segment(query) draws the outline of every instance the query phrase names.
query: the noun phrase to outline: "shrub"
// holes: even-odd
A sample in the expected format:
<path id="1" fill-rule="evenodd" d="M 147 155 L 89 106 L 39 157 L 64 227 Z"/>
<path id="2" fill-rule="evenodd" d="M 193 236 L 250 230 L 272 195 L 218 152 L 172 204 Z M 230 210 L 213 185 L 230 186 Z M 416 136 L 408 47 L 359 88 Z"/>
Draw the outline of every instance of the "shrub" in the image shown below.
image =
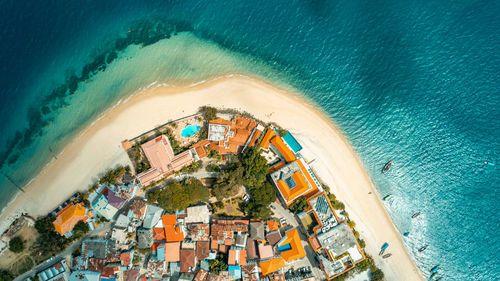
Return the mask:
<path id="1" fill-rule="evenodd" d="M 148 203 L 152 203 L 157 202 L 159 206 L 169 212 L 173 212 L 177 210 L 181 210 L 193 204 L 200 202 L 207 202 L 209 197 L 209 191 L 201 182 L 201 181 L 195 178 L 187 178 L 181 182 L 172 181 L 168 182 L 163 190 L 154 190 L 147 193 L 147 197 Z"/>
<path id="2" fill-rule="evenodd" d="M 353 229 L 354 229 L 356 225 L 354 221 L 350 220 L 346 223 Z"/>
<path id="3" fill-rule="evenodd" d="M 334 209 L 339 210 L 343 210 L 345 209 L 345 205 L 341 202 L 336 200 L 333 203 L 332 201 L 332 205 Z"/>
<path id="4" fill-rule="evenodd" d="M 12 281 L 14 278 L 11 272 L 10 272 L 6 270 L 0 270 L 0 281 Z"/>
<path id="5" fill-rule="evenodd" d="M 359 246 L 362 248 L 365 248 L 366 247 L 366 243 L 363 239 L 359 239 L 358 242 L 359 242 Z"/>
<path id="6" fill-rule="evenodd" d="M 207 121 L 209 121 L 215 119 L 217 115 L 217 109 L 213 107 L 206 106 L 202 106 L 201 108 L 200 106 L 199 112 L 202 113 L 203 118 Z"/>
<path id="7" fill-rule="evenodd" d="M 116 167 L 118 168 L 108 170 L 101 178 L 99 181 L 100 185 L 101 184 L 109 185 L 114 184 L 117 182 L 117 178 L 121 176 L 125 173 L 125 167 L 123 166 Z"/>
<path id="8" fill-rule="evenodd" d="M 219 172 L 221 170 L 220 166 L 219 166 L 215 164 L 210 164 L 206 166 L 205 170 L 208 172 Z"/>
<path id="9" fill-rule="evenodd" d="M 23 251 L 24 249 L 24 242 L 21 237 L 17 236 L 13 238 L 12 238 L 9 243 L 9 250 L 15 253 L 19 253 Z"/>
<path id="10" fill-rule="evenodd" d="M 371 271 L 370 280 L 371 281 L 382 281 L 384 279 L 384 275 L 381 269 L 374 267 L 374 270 Z"/>
<path id="11" fill-rule="evenodd" d="M 307 200 L 305 197 L 301 197 L 292 204 L 289 208 L 294 214 L 297 214 L 303 211 L 309 207 Z"/>
<path id="12" fill-rule="evenodd" d="M 279 129 L 278 134 L 280 137 L 284 137 L 288 132 L 288 131 L 283 129 Z"/>
<path id="13" fill-rule="evenodd" d="M 89 231 L 89 227 L 88 224 L 82 221 L 79 221 L 75 226 L 73 229 L 74 234 L 73 237 L 74 240 L 78 239 L 84 236 Z"/>
<path id="14" fill-rule="evenodd" d="M 225 261 L 226 259 L 224 255 L 222 254 L 218 254 L 215 260 L 213 260 L 209 262 L 210 272 L 215 274 L 219 274 L 222 271 L 226 271 L 228 268 L 228 266 L 226 262 Z"/>

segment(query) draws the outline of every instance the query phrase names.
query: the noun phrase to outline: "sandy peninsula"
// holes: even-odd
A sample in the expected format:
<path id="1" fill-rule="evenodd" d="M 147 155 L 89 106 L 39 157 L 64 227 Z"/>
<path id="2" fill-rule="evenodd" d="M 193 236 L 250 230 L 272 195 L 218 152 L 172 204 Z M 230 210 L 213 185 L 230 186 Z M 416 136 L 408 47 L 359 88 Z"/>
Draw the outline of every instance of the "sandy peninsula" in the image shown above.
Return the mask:
<path id="1" fill-rule="evenodd" d="M 311 165 L 321 179 L 330 186 L 337 198 L 345 203 L 346 209 L 357 225 L 357 229 L 367 244 L 366 251 L 375 258 L 377 264 L 385 273 L 387 280 L 423 280 L 410 256 L 405 249 L 400 237 L 377 195 L 371 180 L 347 140 L 328 118 L 311 103 L 298 96 L 273 87 L 263 82 L 245 77 L 234 76 L 227 78 L 223 78 L 187 88 L 160 87 L 146 90 L 111 110 L 72 141 L 58 158 L 50 164 L 46 168 L 6 210 L 0 218 L 0 231 L 4 230 L 13 215 L 20 212 L 26 212 L 34 217 L 46 214 L 76 191 L 86 189 L 93 180 L 103 171 L 120 163 L 130 163 L 120 141 L 132 138 L 161 124 L 196 112 L 200 105 L 208 105 L 220 108 L 232 108 L 249 112 L 262 121 L 273 121 L 289 130 L 306 149 L 303 154 L 308 161 L 314 160 Z M 381 259 L 377 254 L 384 241 L 389 243 L 392 257 L 386 260 Z"/>

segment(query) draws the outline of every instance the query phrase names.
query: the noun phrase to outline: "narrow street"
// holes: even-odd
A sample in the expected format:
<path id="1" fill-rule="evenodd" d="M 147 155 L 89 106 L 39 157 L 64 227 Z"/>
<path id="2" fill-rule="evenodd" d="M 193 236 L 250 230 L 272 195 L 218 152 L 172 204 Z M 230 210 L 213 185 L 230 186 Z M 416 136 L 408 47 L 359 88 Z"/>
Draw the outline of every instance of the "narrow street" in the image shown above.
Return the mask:
<path id="1" fill-rule="evenodd" d="M 22 281 L 29 277 L 35 276 L 39 272 L 49 267 L 57 261 L 62 259 L 66 259 L 66 257 L 70 256 L 75 249 L 81 246 L 81 241 L 82 241 L 90 237 L 109 230 L 111 225 L 110 221 L 100 225 L 96 228 L 88 233 L 82 238 L 77 241 L 75 241 L 71 244 L 62 252 L 53 257 L 46 260 L 29 271 L 15 278 L 14 281 Z"/>
<path id="2" fill-rule="evenodd" d="M 304 234 L 299 222 L 294 214 L 280 204 L 274 203 L 271 204 L 271 209 L 273 212 L 275 217 L 280 218 L 285 218 L 288 224 L 299 230 L 298 232 L 305 250 L 306 254 L 306 259 L 296 260 L 291 262 L 288 268 L 293 267 L 297 269 L 298 268 L 306 266 L 310 266 L 312 270 L 314 276 L 316 280 L 326 280 L 326 279 L 320 265 L 316 259 L 316 254 L 310 245 L 305 234 Z"/>

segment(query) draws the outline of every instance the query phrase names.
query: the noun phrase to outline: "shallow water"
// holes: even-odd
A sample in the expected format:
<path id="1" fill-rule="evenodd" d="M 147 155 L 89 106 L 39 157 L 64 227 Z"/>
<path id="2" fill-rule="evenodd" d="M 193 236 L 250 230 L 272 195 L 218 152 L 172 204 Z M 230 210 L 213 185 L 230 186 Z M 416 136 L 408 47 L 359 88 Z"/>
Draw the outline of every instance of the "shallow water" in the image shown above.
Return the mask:
<path id="1" fill-rule="evenodd" d="M 484 165 L 483 160 L 499 164 L 500 108 L 500 48 L 500 3 L 493 1 L 430 1 L 416 3 L 412 1 L 261 1 L 228 3 L 224 1 L 127 1 L 57 1 L 41 4 L 24 1 L 3 1 L 0 11 L 1 35 L 5 44 L 0 44 L 0 75 L 2 82 L 0 113 L 1 170 L 22 187 L 60 151 L 69 138 L 96 120 L 103 111 L 148 85 L 193 83 L 231 73 L 256 76 L 279 85 L 293 87 L 321 106 L 344 132 L 358 153 L 381 195 L 394 194 L 385 205 L 398 229 L 411 234 L 404 240 L 423 273 L 439 263 L 445 278 L 455 280 L 499 280 L 500 265 L 495 250 L 499 248 L 499 166 Z M 3 207 L 16 194 L 17 188 L 0 176 L 1 203 Z M 389 160 L 395 162 L 390 171 L 382 176 L 380 169 Z M 416 250 L 425 243 L 430 247 L 421 254 Z M 423 214 L 412 220 L 411 215 L 417 211 Z"/>

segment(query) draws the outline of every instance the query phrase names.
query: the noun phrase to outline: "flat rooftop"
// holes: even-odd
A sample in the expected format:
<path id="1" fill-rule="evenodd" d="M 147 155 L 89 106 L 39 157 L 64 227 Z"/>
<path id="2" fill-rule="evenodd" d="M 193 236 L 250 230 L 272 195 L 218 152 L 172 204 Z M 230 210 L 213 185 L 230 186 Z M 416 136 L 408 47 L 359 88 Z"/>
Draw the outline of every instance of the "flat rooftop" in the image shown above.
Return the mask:
<path id="1" fill-rule="evenodd" d="M 312 198 L 308 200 L 308 201 L 316 215 L 319 220 L 319 223 L 322 225 L 321 232 L 326 232 L 333 227 L 337 226 L 338 222 L 333 210 L 329 204 L 329 200 L 323 192 L 321 195 Z"/>
<path id="2" fill-rule="evenodd" d="M 329 252 L 332 257 L 338 257 L 347 252 L 349 249 L 357 247 L 357 241 L 348 225 L 344 222 L 334 227 L 329 230 L 318 235 L 317 238 L 320 244 L 323 248 Z"/>

